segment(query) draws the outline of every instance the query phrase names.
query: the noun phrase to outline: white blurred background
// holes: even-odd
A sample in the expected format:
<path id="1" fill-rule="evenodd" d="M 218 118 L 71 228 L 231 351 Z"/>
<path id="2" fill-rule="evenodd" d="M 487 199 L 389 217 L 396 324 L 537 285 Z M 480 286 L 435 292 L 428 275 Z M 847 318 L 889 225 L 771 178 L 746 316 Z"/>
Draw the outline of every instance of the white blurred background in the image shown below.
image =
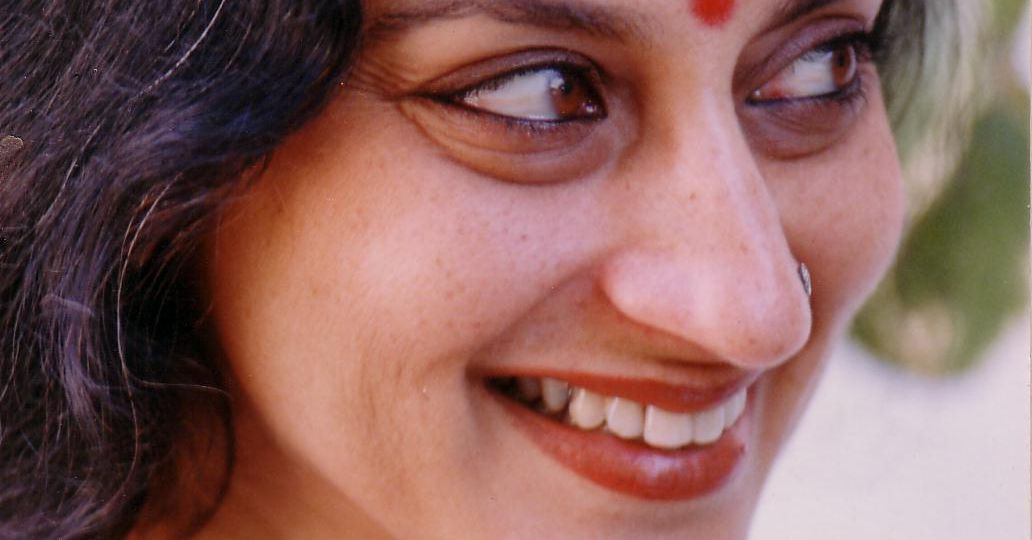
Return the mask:
<path id="1" fill-rule="evenodd" d="M 753 526 L 752 540 L 968 540 L 1020 540 L 1030 538 L 1030 422 L 1029 395 L 1030 321 L 1027 314 L 1016 320 L 975 369 L 958 378 L 936 379 L 905 375 L 848 342 L 835 353 L 811 406 L 771 476 Z"/>

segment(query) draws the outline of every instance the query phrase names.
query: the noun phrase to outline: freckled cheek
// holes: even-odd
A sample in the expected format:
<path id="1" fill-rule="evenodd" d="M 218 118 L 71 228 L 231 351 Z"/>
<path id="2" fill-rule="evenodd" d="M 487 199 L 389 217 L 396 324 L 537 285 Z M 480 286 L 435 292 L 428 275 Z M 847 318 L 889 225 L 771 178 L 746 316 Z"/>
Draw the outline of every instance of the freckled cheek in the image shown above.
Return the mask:
<path id="1" fill-rule="evenodd" d="M 426 138 L 421 130 L 408 121 L 384 122 L 378 117 L 375 126 L 355 125 L 351 113 L 349 129 L 334 129 L 332 141 L 347 151 L 328 149 L 325 155 L 347 155 L 309 176 L 321 180 L 304 189 L 313 192 L 307 214 L 330 196 L 347 207 L 326 208 L 327 221 L 362 213 L 362 229 L 343 228 L 324 235 L 339 265 L 326 271 L 327 287 L 355 295 L 354 309 L 362 309 L 362 324 L 368 327 L 372 346 L 393 351 L 405 344 L 420 357 L 461 357 L 506 326 L 541 297 L 582 245 L 578 220 L 586 223 L 593 211 L 590 196 L 566 183 L 533 186 L 496 180 L 459 163 Z"/>
<path id="2" fill-rule="evenodd" d="M 524 195 L 510 196 L 491 193 L 500 189 L 489 180 L 479 179 L 481 185 L 464 194 L 454 192 L 448 205 L 409 208 L 403 221 L 382 224 L 377 230 L 377 242 L 370 244 L 353 271 L 367 296 L 372 318 L 392 327 L 395 343 L 418 339 L 422 350 L 443 357 L 466 357 L 516 320 L 547 293 L 573 265 L 585 248 L 584 239 L 576 237 L 576 226 L 558 221 L 575 203 L 562 210 L 558 200 L 537 204 Z M 441 184 L 454 190 L 455 178 Z M 422 178 L 424 185 L 435 181 Z"/>

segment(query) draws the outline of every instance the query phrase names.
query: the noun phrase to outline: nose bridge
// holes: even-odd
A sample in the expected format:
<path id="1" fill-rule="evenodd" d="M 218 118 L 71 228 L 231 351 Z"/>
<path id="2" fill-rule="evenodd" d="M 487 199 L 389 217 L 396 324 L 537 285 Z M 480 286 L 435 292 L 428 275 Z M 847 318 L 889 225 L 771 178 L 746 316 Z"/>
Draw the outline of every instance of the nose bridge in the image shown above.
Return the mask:
<path id="1" fill-rule="evenodd" d="M 776 205 L 739 127 L 734 111 L 697 99 L 695 104 L 671 119 L 639 161 L 641 186 L 631 199 L 630 227 L 636 229 L 629 242 L 610 257 L 603 272 L 603 287 L 615 306 L 630 318 L 696 344 L 723 359 L 752 367 L 780 363 L 802 346 L 809 334 L 810 312 Z"/>
<path id="2" fill-rule="evenodd" d="M 688 190 L 691 214 L 681 224 L 697 231 L 701 227 L 709 230 L 707 235 L 681 236 L 680 241 L 690 244 L 703 240 L 717 254 L 740 257 L 750 255 L 764 258 L 772 254 L 762 252 L 780 248 L 780 224 L 776 208 L 764 183 L 755 161 L 738 129 L 735 118 L 725 119 L 725 115 L 712 108 L 704 108 L 693 115 L 698 120 L 674 131 L 672 139 L 667 145 L 665 160 L 669 160 L 671 164 L 665 177 L 672 184 L 666 187 L 677 192 Z"/>

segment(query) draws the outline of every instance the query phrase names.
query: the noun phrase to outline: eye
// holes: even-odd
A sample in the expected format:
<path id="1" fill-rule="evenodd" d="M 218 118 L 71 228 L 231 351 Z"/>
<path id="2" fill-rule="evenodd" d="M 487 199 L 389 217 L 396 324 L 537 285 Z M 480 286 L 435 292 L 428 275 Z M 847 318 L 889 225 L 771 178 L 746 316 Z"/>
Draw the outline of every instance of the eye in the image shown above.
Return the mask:
<path id="1" fill-rule="evenodd" d="M 589 176 L 611 161 L 614 151 L 632 125 L 625 96 L 594 60 L 574 50 L 535 48 L 478 60 L 425 83 L 400 104 L 402 111 L 418 125 L 422 132 L 447 153 L 452 160 L 479 174 L 506 182 L 541 185 L 552 184 Z"/>
<path id="2" fill-rule="evenodd" d="M 605 116 L 604 108 L 591 80 L 584 70 L 573 66 L 553 65 L 528 68 L 502 75 L 462 92 L 455 98 L 455 102 L 478 111 L 518 120 L 557 122 L 585 119 L 599 119 Z"/>
<path id="3" fill-rule="evenodd" d="M 873 61 L 875 52 L 881 47 L 875 34 L 855 27 L 855 22 L 832 19 L 804 30 L 768 59 L 770 70 L 762 70 L 753 84 L 758 84 L 743 102 L 739 111 L 751 144 L 768 155 L 780 159 L 792 159 L 804 157 L 826 149 L 846 136 L 864 112 L 871 92 L 879 92 L 877 67 Z"/>
<path id="4" fill-rule="evenodd" d="M 836 40 L 811 50 L 796 59 L 773 78 L 751 94 L 749 98 L 750 103 L 761 104 L 835 96 L 846 92 L 857 84 L 859 77 L 859 68 L 864 48 L 861 36 Z"/>

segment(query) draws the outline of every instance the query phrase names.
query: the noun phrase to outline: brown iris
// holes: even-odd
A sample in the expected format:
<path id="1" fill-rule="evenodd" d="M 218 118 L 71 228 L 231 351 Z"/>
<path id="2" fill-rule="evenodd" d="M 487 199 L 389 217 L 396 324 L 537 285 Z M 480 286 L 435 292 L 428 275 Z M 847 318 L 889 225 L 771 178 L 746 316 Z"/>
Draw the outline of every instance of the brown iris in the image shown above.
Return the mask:
<path id="1" fill-rule="evenodd" d="M 832 65 L 835 87 L 842 88 L 849 85 L 856 76 L 858 67 L 858 61 L 856 48 L 851 45 L 846 44 L 836 47 L 833 53 Z"/>
<path id="2" fill-rule="evenodd" d="M 600 106 L 584 76 L 571 70 L 551 68 L 548 71 L 548 86 L 555 112 L 560 119 L 578 118 L 596 116 L 600 111 Z"/>

